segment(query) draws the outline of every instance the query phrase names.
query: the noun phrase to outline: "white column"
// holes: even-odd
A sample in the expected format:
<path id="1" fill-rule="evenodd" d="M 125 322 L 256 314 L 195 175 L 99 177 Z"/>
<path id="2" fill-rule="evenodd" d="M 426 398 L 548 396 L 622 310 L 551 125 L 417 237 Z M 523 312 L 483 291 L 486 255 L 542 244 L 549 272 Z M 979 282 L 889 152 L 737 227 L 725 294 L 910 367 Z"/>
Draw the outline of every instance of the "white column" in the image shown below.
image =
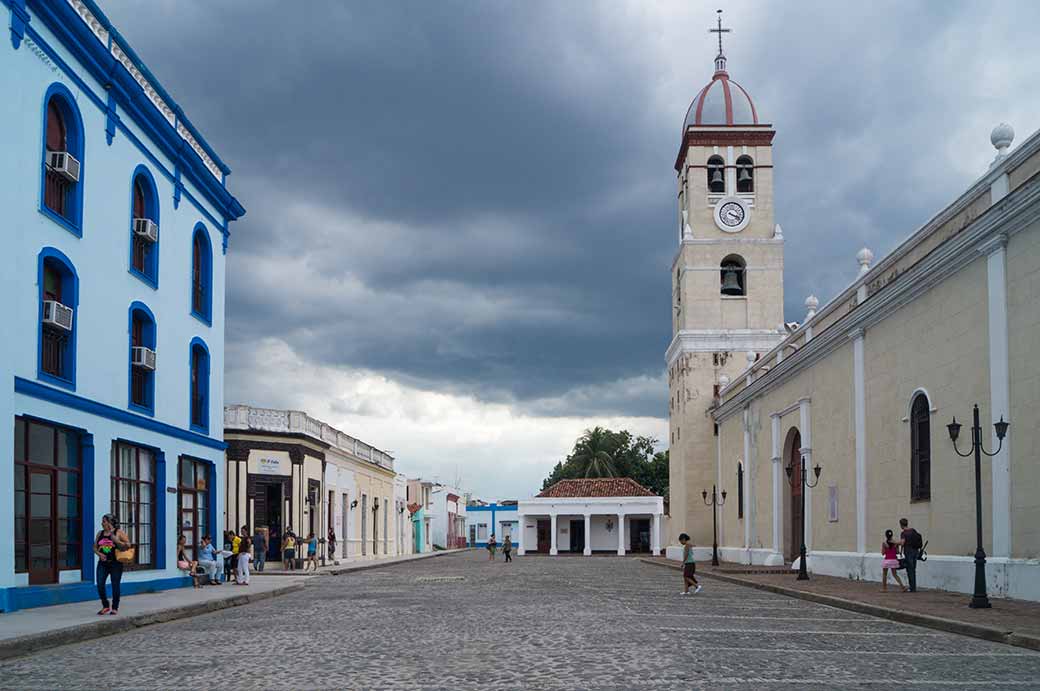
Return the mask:
<path id="1" fill-rule="evenodd" d="M 623 556 L 626 554 L 624 542 L 625 532 L 625 514 L 620 512 L 617 514 L 618 524 L 618 555 Z"/>
<path id="2" fill-rule="evenodd" d="M 779 414 L 772 414 L 771 419 L 771 437 L 772 503 L 772 549 L 775 556 L 780 556 L 780 563 L 783 563 L 780 553 L 782 522 L 782 464 L 782 457 L 780 447 L 781 419 Z"/>
<path id="3" fill-rule="evenodd" d="M 518 514 L 518 534 L 516 538 L 516 551 L 518 556 L 523 556 L 525 553 L 524 542 L 524 538 L 526 531 L 526 516 L 523 514 Z"/>
<path id="4" fill-rule="evenodd" d="M 811 441 L 811 429 L 810 398 L 799 399 L 800 429 L 802 446 L 799 452 L 805 457 L 807 478 L 813 478 L 812 468 L 813 464 Z M 802 490 L 806 493 L 804 518 L 805 526 L 805 541 L 807 552 L 811 549 L 812 541 L 812 489 L 804 486 Z"/>
<path id="5" fill-rule="evenodd" d="M 853 368 L 855 456 L 857 552 L 863 554 L 866 550 L 867 526 L 867 496 L 865 410 L 866 406 L 865 393 L 865 375 L 864 330 L 860 328 L 849 333 L 849 337 L 853 340 Z"/>
<path id="6" fill-rule="evenodd" d="M 591 545 L 591 514 L 587 512 L 584 514 L 585 534 L 585 542 L 583 552 L 584 556 L 589 556 L 592 554 Z"/>
<path id="7" fill-rule="evenodd" d="M 551 534 L 550 555 L 558 555 L 557 544 L 557 516 L 555 512 L 550 514 L 551 528 Z"/>
<path id="8" fill-rule="evenodd" d="M 744 462 L 744 545 L 747 555 L 748 563 L 751 563 L 750 551 L 754 537 L 754 518 L 755 514 L 753 510 L 755 501 L 752 488 L 753 466 L 750 449 L 750 441 L 749 408 L 744 408 L 742 415 Z"/>
<path id="9" fill-rule="evenodd" d="M 735 154 L 733 146 L 727 146 L 726 153 L 725 184 L 726 194 L 731 196 L 736 194 L 737 187 L 736 183 Z"/>
<path id="10" fill-rule="evenodd" d="M 1003 420 L 1010 422 L 1008 321 L 1006 273 L 1007 237 L 1001 233 L 979 249 L 987 254 L 987 282 L 988 304 L 990 406 L 991 422 L 996 422 L 1003 416 Z M 1007 557 L 1011 556 L 1010 435 L 1004 439 L 1000 452 L 991 458 L 992 494 L 992 537 L 990 555 L 994 557 Z M 997 449 L 1000 443 L 991 424 L 989 449 Z"/>
<path id="11" fill-rule="evenodd" d="M 660 552 L 660 526 L 661 514 L 655 512 L 652 516 L 651 549 L 654 556 L 659 556 Z"/>

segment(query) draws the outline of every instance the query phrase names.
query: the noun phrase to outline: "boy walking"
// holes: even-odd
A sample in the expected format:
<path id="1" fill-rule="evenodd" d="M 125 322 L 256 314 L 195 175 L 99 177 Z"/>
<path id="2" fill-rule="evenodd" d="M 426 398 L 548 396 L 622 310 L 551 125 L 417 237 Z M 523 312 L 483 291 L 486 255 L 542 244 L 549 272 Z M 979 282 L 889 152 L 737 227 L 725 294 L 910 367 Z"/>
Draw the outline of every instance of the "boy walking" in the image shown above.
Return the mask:
<path id="1" fill-rule="evenodd" d="M 695 576 L 695 565 L 693 547 L 688 534 L 682 532 L 678 539 L 683 548 L 682 558 L 683 570 L 684 589 L 680 595 L 688 595 L 691 585 L 695 586 L 694 594 L 699 593 L 702 589 Z"/>

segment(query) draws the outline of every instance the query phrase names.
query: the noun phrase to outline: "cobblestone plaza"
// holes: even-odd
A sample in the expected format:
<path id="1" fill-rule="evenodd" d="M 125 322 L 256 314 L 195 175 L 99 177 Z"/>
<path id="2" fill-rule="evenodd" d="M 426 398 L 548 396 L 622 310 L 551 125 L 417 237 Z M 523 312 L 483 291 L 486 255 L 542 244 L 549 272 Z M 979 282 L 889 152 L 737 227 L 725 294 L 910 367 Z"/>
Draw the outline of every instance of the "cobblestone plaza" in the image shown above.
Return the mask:
<path id="1" fill-rule="evenodd" d="M 314 577 L 302 591 L 253 604 L 51 650 L 7 662 L 0 671 L 0 688 L 60 688 L 427 689 L 873 688 L 894 686 L 962 689 L 1035 688 L 1040 682 L 1040 653 L 896 623 L 708 579 L 700 596 L 681 597 L 679 573 L 631 559 L 523 557 L 511 564 L 489 563 L 484 552 L 468 552 L 349 575 Z M 389 641 L 396 652 L 390 662 L 379 642 Z"/>

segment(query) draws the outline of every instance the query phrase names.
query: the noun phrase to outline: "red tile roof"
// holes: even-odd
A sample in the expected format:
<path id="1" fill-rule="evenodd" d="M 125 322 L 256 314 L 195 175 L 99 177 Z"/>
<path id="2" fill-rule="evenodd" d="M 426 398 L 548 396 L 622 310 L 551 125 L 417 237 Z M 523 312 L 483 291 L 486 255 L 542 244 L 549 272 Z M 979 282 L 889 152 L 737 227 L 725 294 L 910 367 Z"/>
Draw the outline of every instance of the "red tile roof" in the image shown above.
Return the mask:
<path id="1" fill-rule="evenodd" d="M 539 493 L 536 497 L 554 497 L 558 498 L 575 497 L 619 497 L 642 496 L 655 496 L 652 492 L 630 478 L 594 478 L 592 479 L 568 479 L 560 481 Z"/>

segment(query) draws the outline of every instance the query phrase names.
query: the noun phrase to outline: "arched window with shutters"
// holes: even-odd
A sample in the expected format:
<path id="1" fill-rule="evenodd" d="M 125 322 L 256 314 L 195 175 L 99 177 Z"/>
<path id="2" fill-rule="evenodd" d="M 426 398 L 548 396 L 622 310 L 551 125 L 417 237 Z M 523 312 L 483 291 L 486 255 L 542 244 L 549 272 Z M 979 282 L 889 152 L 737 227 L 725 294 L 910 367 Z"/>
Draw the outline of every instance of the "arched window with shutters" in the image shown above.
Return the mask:
<path id="1" fill-rule="evenodd" d="M 156 348 L 157 331 L 155 318 L 150 309 L 144 304 L 136 301 L 129 307 L 129 407 L 138 412 L 154 416 L 155 400 L 155 373 L 157 362 Z"/>
<path id="2" fill-rule="evenodd" d="M 754 167 L 752 158 L 746 155 L 742 155 L 737 158 L 736 164 L 737 182 L 737 189 L 738 193 L 754 193 Z"/>
<path id="3" fill-rule="evenodd" d="M 725 193 L 725 166 L 724 161 L 721 156 L 713 155 L 707 160 L 707 179 L 708 191 L 711 193 Z"/>
<path id="4" fill-rule="evenodd" d="M 927 396 L 924 392 L 919 392 L 913 398 L 909 420 L 911 427 L 911 501 L 921 501 L 930 499 L 930 469 L 931 455 L 930 432 L 930 403 Z"/>
<path id="5" fill-rule="evenodd" d="M 55 248 L 47 247 L 40 251 L 38 258 L 39 322 L 38 379 L 74 391 L 76 386 L 76 337 L 78 321 L 78 278 L 75 268 L 67 256 Z"/>
<path id="6" fill-rule="evenodd" d="M 154 180 L 148 168 L 140 164 L 135 170 L 131 180 L 130 239 L 130 272 L 153 288 L 158 288 L 159 232 L 159 211 L 158 196 Z"/>
<path id="7" fill-rule="evenodd" d="M 41 211 L 77 236 L 82 236 L 82 201 L 84 134 L 81 117 L 72 94 L 63 84 L 55 83 L 46 90 L 43 106 L 43 142 L 41 158 Z"/>
<path id="8" fill-rule="evenodd" d="M 190 428 L 203 434 L 208 434 L 209 426 L 210 382 L 210 354 L 208 348 L 202 339 L 196 337 L 190 342 L 189 356 L 190 378 Z"/>
<path id="9" fill-rule="evenodd" d="M 199 223 L 195 228 L 192 238 L 191 304 L 191 313 L 208 326 L 212 324 L 212 250 L 207 229 L 203 224 Z"/>

